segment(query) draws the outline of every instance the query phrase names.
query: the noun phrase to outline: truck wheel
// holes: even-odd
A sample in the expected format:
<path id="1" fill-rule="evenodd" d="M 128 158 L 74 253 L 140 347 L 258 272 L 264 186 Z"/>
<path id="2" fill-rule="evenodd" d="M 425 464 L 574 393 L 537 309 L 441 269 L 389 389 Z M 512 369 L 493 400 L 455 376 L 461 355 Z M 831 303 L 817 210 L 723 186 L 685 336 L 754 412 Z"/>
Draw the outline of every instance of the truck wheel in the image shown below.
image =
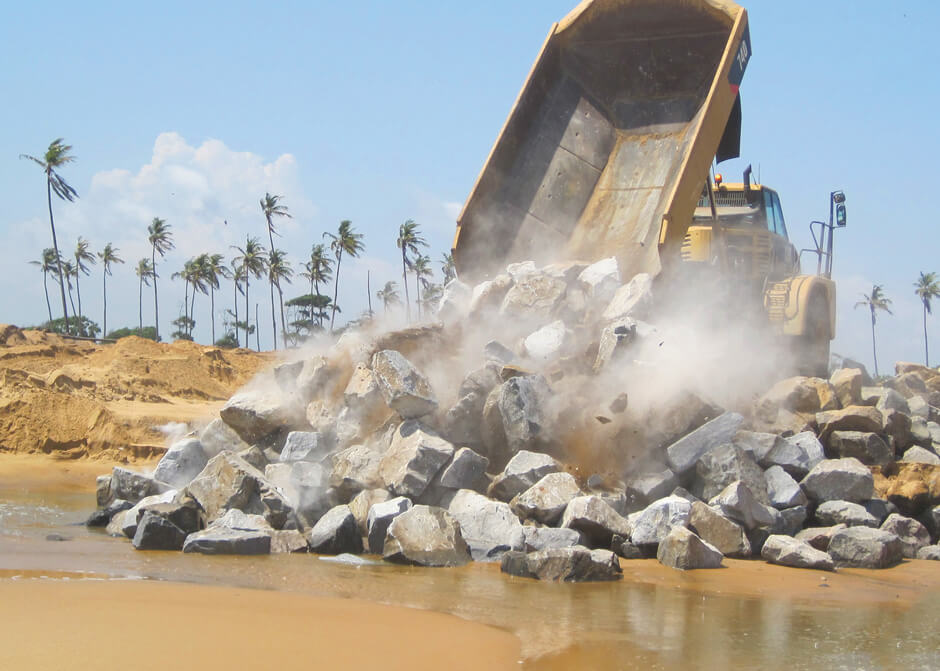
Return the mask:
<path id="1" fill-rule="evenodd" d="M 798 358 L 798 368 L 806 375 L 817 377 L 828 378 L 829 374 L 830 341 L 829 310 L 825 295 L 820 292 L 815 292 L 808 301 L 806 328 L 804 334 L 798 337 L 796 352 Z"/>

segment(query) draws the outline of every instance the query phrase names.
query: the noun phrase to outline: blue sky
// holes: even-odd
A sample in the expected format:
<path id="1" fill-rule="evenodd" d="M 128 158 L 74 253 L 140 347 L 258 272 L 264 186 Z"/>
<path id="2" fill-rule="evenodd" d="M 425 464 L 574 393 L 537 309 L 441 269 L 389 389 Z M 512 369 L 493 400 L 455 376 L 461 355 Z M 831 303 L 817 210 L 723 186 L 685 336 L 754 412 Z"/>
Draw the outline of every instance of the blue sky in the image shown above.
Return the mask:
<path id="1" fill-rule="evenodd" d="M 17 158 L 21 152 L 40 154 L 54 137 L 65 136 L 79 159 L 63 172 L 82 197 L 76 204 L 55 203 L 61 246 L 70 251 L 80 233 L 97 249 L 112 241 L 129 263 L 118 267 L 109 288 L 109 328 L 137 322 L 137 288 L 132 264 L 146 253 L 146 224 L 156 215 L 173 225 L 178 248 L 166 258 L 161 286 L 161 331 L 180 310 L 183 285 L 168 278 L 191 255 L 205 250 L 230 254 L 229 245 L 266 233 L 257 200 L 267 191 L 282 194 L 295 219 L 283 225 L 283 242 L 295 261 L 342 219 L 351 219 L 367 243 L 364 258 L 345 266 L 340 301 L 349 316 L 365 308 L 365 274 L 370 269 L 374 287 L 398 276 L 394 243 L 399 223 L 412 217 L 423 227 L 435 262 L 450 245 L 456 216 L 552 22 L 572 9 L 575 0 L 520 0 L 516 2 L 434 3 L 415 2 L 195 3 L 19 3 L 7 9 L 0 30 L 0 86 L 6 95 L 0 110 L 0 176 L 2 256 L 8 271 L 0 277 L 0 322 L 40 323 L 46 312 L 38 270 L 26 264 L 50 244 L 43 182 L 38 167 Z M 911 287 L 919 271 L 940 270 L 933 196 L 940 143 L 933 119 L 940 100 L 940 47 L 934 33 L 940 24 L 940 5 L 930 2 L 755 0 L 747 3 L 754 54 L 743 82 L 743 159 L 719 166 L 728 180 L 750 162 L 781 195 L 791 235 L 799 248 L 809 246 L 808 221 L 826 216 L 828 193 L 845 189 L 850 225 L 836 239 L 835 275 L 839 285 L 839 332 L 833 350 L 871 362 L 868 314 L 851 306 L 876 281 L 894 301 L 895 315 L 879 319 L 879 361 L 923 359 L 920 307 Z M 100 267 L 82 284 L 84 309 L 100 323 Z M 198 297 L 196 340 L 208 341 L 207 299 Z M 932 345 L 940 361 L 940 324 L 931 316 Z M 255 291 L 258 298 L 266 325 L 266 291 Z M 262 346 L 270 346 L 270 329 L 262 329 Z M 152 303 L 144 303 L 144 318 L 152 320 Z"/>

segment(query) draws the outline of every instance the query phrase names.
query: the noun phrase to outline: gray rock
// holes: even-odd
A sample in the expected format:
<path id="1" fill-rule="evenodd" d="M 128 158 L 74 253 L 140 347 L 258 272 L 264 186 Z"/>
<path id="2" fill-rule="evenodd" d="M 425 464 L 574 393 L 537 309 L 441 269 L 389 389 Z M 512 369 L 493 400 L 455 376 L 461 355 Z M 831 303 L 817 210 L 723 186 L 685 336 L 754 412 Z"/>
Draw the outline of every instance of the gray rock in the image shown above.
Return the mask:
<path id="1" fill-rule="evenodd" d="M 936 505 L 928 508 L 920 515 L 918 519 L 927 529 L 931 535 L 931 539 L 936 542 L 940 534 L 940 505 Z"/>
<path id="2" fill-rule="evenodd" d="M 133 538 L 134 532 L 136 532 L 136 515 L 130 516 L 130 508 L 114 514 L 108 523 L 105 529 L 108 536 L 119 538 Z M 132 530 L 129 535 L 125 531 L 125 527 L 132 521 Z"/>
<path id="3" fill-rule="evenodd" d="M 387 412 L 387 407 L 381 390 L 371 369 L 366 364 L 358 364 L 355 369 L 345 389 L 343 395 L 344 402 L 347 408 L 355 411 L 361 415 L 385 414 L 383 410 Z"/>
<path id="4" fill-rule="evenodd" d="M 710 500 L 708 504 L 718 508 L 723 515 L 740 524 L 749 531 L 759 527 L 768 527 L 774 524 L 775 518 L 774 509 L 765 506 L 758 501 L 746 484 L 740 481 L 736 481 L 725 488 L 721 493 Z"/>
<path id="5" fill-rule="evenodd" d="M 138 522 L 132 542 L 135 549 L 140 550 L 180 550 L 186 537 L 186 533 L 170 521 L 150 511 L 144 513 Z"/>
<path id="6" fill-rule="evenodd" d="M 447 441 L 423 427 L 415 421 L 407 421 L 400 425 L 393 436 L 390 447 L 385 453 L 379 463 L 379 476 L 387 489 L 396 496 L 406 496 L 414 500 L 422 495 L 435 476 L 454 454 L 454 447 Z"/>
<path id="7" fill-rule="evenodd" d="M 593 366 L 593 370 L 596 375 L 612 362 L 620 359 L 629 348 L 637 340 L 637 324 L 629 320 L 621 320 L 620 322 L 607 326 L 602 329 L 598 345 L 598 349 Z"/>
<path id="8" fill-rule="evenodd" d="M 547 474 L 524 492 L 514 497 L 510 503 L 511 509 L 522 520 L 530 519 L 545 524 L 551 525 L 556 523 L 562 516 L 569 502 L 582 494 L 578 485 L 573 476 L 564 472 Z"/>
<path id="9" fill-rule="evenodd" d="M 472 288 L 455 278 L 445 285 L 437 311 L 437 317 L 446 324 L 457 322 L 464 318 L 469 311 L 469 306 L 472 293 Z"/>
<path id="10" fill-rule="evenodd" d="M 270 554 L 283 554 L 304 553 L 309 551 L 307 542 L 303 534 L 297 530 L 271 530 L 267 532 L 271 536 Z"/>
<path id="11" fill-rule="evenodd" d="M 778 509 L 783 509 L 807 504 L 808 500 L 797 482 L 780 466 L 774 465 L 767 469 L 764 474 L 769 502 L 772 506 Z"/>
<path id="12" fill-rule="evenodd" d="M 329 477 L 329 485 L 346 497 L 352 497 L 361 491 L 380 487 L 383 483 L 379 470 L 382 455 L 377 451 L 365 445 L 354 445 L 332 455 L 332 470 Z"/>
<path id="13" fill-rule="evenodd" d="M 286 441 L 279 457 L 279 462 L 288 463 L 300 461 L 319 462 L 329 455 L 332 445 L 321 432 L 293 431 L 288 433 Z"/>
<path id="14" fill-rule="evenodd" d="M 122 467 L 114 467 L 112 472 L 110 489 L 113 498 L 125 500 L 135 504 L 144 498 L 158 493 L 164 489 L 151 476 L 131 471 Z"/>
<path id="15" fill-rule="evenodd" d="M 561 520 L 561 527 L 572 529 L 579 532 L 588 547 L 601 548 L 610 548 L 613 535 L 619 535 L 625 538 L 630 536 L 631 528 L 627 520 L 597 495 L 574 497 L 566 507 Z"/>
<path id="16" fill-rule="evenodd" d="M 501 274 L 492 279 L 482 282 L 474 287 L 471 294 L 470 306 L 468 318 L 472 321 L 477 318 L 492 319 L 494 311 L 498 310 L 513 282 L 512 278 L 507 274 Z"/>
<path id="17" fill-rule="evenodd" d="M 757 500 L 766 505 L 770 504 L 764 473 L 754 459 L 743 450 L 729 443 L 712 448 L 697 461 L 695 469 L 696 473 L 692 488 L 692 493 L 703 500 L 708 500 L 717 495 L 732 482 L 740 480 L 746 484 Z"/>
<path id="18" fill-rule="evenodd" d="M 767 562 L 784 566 L 799 568 L 825 570 L 831 571 L 835 569 L 835 565 L 832 559 L 828 554 L 813 547 L 809 543 L 783 535 L 771 535 L 766 540 L 761 551 L 761 557 Z"/>
<path id="19" fill-rule="evenodd" d="M 603 313 L 602 318 L 607 321 L 614 321 L 626 318 L 647 319 L 653 304 L 652 277 L 646 273 L 639 273 L 624 285 L 617 289 Z"/>
<path id="20" fill-rule="evenodd" d="M 896 535 L 877 529 L 859 526 L 847 528 L 836 532 L 831 539 L 828 551 L 837 567 L 852 567 L 877 569 L 890 567 L 902 561 L 903 553 L 901 541 Z"/>
<path id="21" fill-rule="evenodd" d="M 755 461 L 762 465 L 768 453 L 775 447 L 778 442 L 782 442 L 784 439 L 776 434 L 739 430 L 735 435 L 732 441 L 734 445 L 742 449 L 753 457 Z"/>
<path id="22" fill-rule="evenodd" d="M 914 519 L 894 513 L 888 516 L 879 529 L 895 535 L 900 539 L 904 558 L 914 558 L 920 549 L 929 545 L 931 541 L 929 531 L 921 523 Z"/>
<path id="23" fill-rule="evenodd" d="M 862 503 L 865 510 L 877 520 L 877 526 L 880 526 L 889 515 L 898 512 L 897 506 L 893 503 L 883 499 L 870 499 Z"/>
<path id="24" fill-rule="evenodd" d="M 658 546 L 657 555 L 657 560 L 664 565 L 673 568 L 683 570 L 714 568 L 718 568 L 722 565 L 723 555 L 719 550 L 682 526 L 674 526 Z"/>
<path id="25" fill-rule="evenodd" d="M 502 365 L 513 363 L 516 357 L 515 353 L 498 341 L 492 340 L 485 344 L 483 352 L 485 358 L 489 361 L 495 362 Z"/>
<path id="26" fill-rule="evenodd" d="M 940 545 L 931 545 L 920 548 L 917 552 L 915 558 L 921 560 L 925 560 L 940 561 Z"/>
<path id="27" fill-rule="evenodd" d="M 466 447 L 462 447 L 455 452 L 452 461 L 441 471 L 440 482 L 442 486 L 454 489 L 468 489 L 480 492 L 485 492 L 489 484 L 489 480 L 486 476 L 486 470 L 490 461 L 485 457 Z"/>
<path id="28" fill-rule="evenodd" d="M 743 422 L 743 417 L 737 413 L 727 412 L 712 420 L 670 445 L 666 450 L 668 464 L 672 471 L 681 475 L 692 469 L 696 463 L 708 450 L 731 441 Z"/>
<path id="29" fill-rule="evenodd" d="M 871 499 L 874 493 L 874 481 L 870 469 L 856 459 L 849 458 L 825 460 L 814 466 L 800 484 L 809 498 L 818 502 L 840 500 L 857 502 Z"/>
<path id="30" fill-rule="evenodd" d="M 178 489 L 188 484 L 200 473 L 207 463 L 208 459 L 199 440 L 194 438 L 187 438 L 173 444 L 160 460 L 154 472 L 154 479 Z"/>
<path id="31" fill-rule="evenodd" d="M 546 406 L 551 392 L 546 380 L 541 375 L 525 375 L 511 378 L 500 386 L 497 401 L 497 405 L 505 438 L 507 454 L 510 457 L 521 450 L 543 451 L 549 448 L 552 442 L 552 433 Z"/>
<path id="32" fill-rule="evenodd" d="M 119 532 L 127 538 L 132 538 L 136 535 L 137 524 L 142 514 L 142 510 L 148 506 L 164 503 L 169 503 L 173 501 L 177 494 L 176 490 L 170 490 L 162 494 L 157 494 L 146 497 L 142 499 L 124 513 L 120 513 L 115 516 L 112 521 L 120 520 Z M 111 524 L 108 525 L 110 530 Z"/>
<path id="33" fill-rule="evenodd" d="M 832 500 L 821 503 L 817 508 L 815 514 L 816 519 L 820 525 L 827 526 L 842 524 L 849 526 L 862 526 L 877 528 L 879 524 L 877 519 L 868 512 L 862 505 L 848 501 Z"/>
<path id="34" fill-rule="evenodd" d="M 400 496 L 388 500 L 375 503 L 369 510 L 367 520 L 367 530 L 369 550 L 374 554 L 383 554 L 384 546 L 388 528 L 396 517 L 412 508 L 412 503 L 409 499 Z"/>
<path id="35" fill-rule="evenodd" d="M 863 375 L 861 370 L 853 368 L 842 368 L 834 371 L 829 380 L 843 408 L 848 406 L 861 403 L 861 392 L 863 381 Z"/>
<path id="36" fill-rule="evenodd" d="M 610 581 L 619 579 L 622 575 L 619 559 L 612 551 L 600 549 L 592 550 L 579 546 L 558 548 L 549 548 L 527 554 L 520 552 L 510 552 L 503 555 L 501 566 L 502 572 L 521 577 L 533 578 L 541 580 L 572 582 Z"/>
<path id="37" fill-rule="evenodd" d="M 274 530 L 262 515 L 248 514 L 236 509 L 228 510 L 228 511 L 214 522 L 212 526 L 216 528 L 227 528 L 235 530 L 252 531 L 263 531 L 268 532 Z"/>
<path id="38" fill-rule="evenodd" d="M 302 410 L 294 405 L 295 399 L 286 399 L 281 395 L 272 392 L 250 391 L 242 391 L 230 398 L 220 412 L 220 417 L 245 443 L 254 444 L 279 430 L 302 421 Z"/>
<path id="39" fill-rule="evenodd" d="M 146 504 L 142 502 L 137 506 L 138 524 L 143 514 L 152 513 L 167 520 L 187 534 L 200 530 L 205 526 L 204 516 L 202 511 L 192 498 L 174 496 L 173 500 Z"/>
<path id="40" fill-rule="evenodd" d="M 102 509 L 108 506 L 114 499 L 114 498 L 111 492 L 111 474 L 96 476 L 96 505 Z"/>
<path id="41" fill-rule="evenodd" d="M 271 550 L 271 536 L 262 531 L 250 531 L 230 529 L 223 527 L 211 526 L 205 530 L 188 535 L 185 540 L 182 549 L 184 553 L 197 553 L 213 555 L 258 555 L 269 554 Z"/>
<path id="42" fill-rule="evenodd" d="M 647 472 L 630 479 L 626 491 L 628 499 L 638 501 L 645 505 L 667 496 L 675 490 L 679 482 L 672 470 L 664 467 L 661 471 Z"/>
<path id="43" fill-rule="evenodd" d="M 275 381 L 282 392 L 287 393 L 292 393 L 296 391 L 296 385 L 298 376 L 303 368 L 304 363 L 301 359 L 296 361 L 286 361 L 275 366 L 272 371 Z"/>
<path id="44" fill-rule="evenodd" d="M 814 433 L 810 431 L 805 431 L 777 442 L 760 463 L 761 467 L 768 468 L 774 465 L 780 466 L 795 478 L 802 478 L 815 466 L 825 459 L 823 447 Z"/>
<path id="45" fill-rule="evenodd" d="M 911 414 L 910 408 L 906 400 L 903 396 L 893 389 L 886 389 L 878 401 L 875 407 L 883 414 L 889 411 L 896 411 L 907 415 Z"/>
<path id="46" fill-rule="evenodd" d="M 803 527 L 808 517 L 808 507 L 801 505 L 784 509 L 779 511 L 772 526 L 768 529 L 771 533 L 789 536 L 795 536 Z"/>
<path id="47" fill-rule="evenodd" d="M 809 527 L 798 532 L 795 536 L 796 539 L 806 542 L 816 549 L 825 552 L 828 550 L 829 544 L 833 535 L 837 532 L 848 527 L 844 524 L 837 524 L 837 525 L 826 527 Z"/>
<path id="48" fill-rule="evenodd" d="M 487 393 L 473 391 L 459 397 L 457 401 L 448 409 L 444 416 L 442 431 L 444 436 L 454 444 L 478 446 L 484 443 L 482 428 L 483 414 Z"/>
<path id="49" fill-rule="evenodd" d="M 266 453 L 259 445 L 255 445 L 235 454 L 239 457 L 262 473 L 270 462 Z"/>
<path id="50" fill-rule="evenodd" d="M 227 425 L 221 418 L 216 418 L 205 427 L 199 436 L 199 440 L 206 457 L 210 459 L 223 451 L 239 452 L 249 447 L 234 430 Z"/>
<path id="51" fill-rule="evenodd" d="M 563 300 L 567 289 L 566 283 L 561 279 L 537 271 L 518 278 L 505 294 L 499 309 L 500 314 L 515 321 L 530 323 L 547 320 Z"/>
<path id="52" fill-rule="evenodd" d="M 546 361 L 556 359 L 566 354 L 566 349 L 571 343 L 572 335 L 562 320 L 557 320 L 540 328 L 528 335 L 523 341 L 523 348 L 525 355 L 534 360 Z"/>
<path id="53" fill-rule="evenodd" d="M 900 460 L 901 462 L 910 463 L 916 463 L 934 465 L 940 465 L 940 457 L 936 454 L 919 446 L 915 445 L 907 449 Z"/>
<path id="54" fill-rule="evenodd" d="M 820 438 L 824 441 L 828 441 L 829 434 L 834 431 L 845 431 L 880 432 L 883 427 L 883 420 L 882 413 L 875 408 L 867 406 L 849 406 L 843 409 L 821 412 L 816 414 L 816 422 L 819 429 Z"/>
<path id="55" fill-rule="evenodd" d="M 329 489 L 328 474 L 323 465 L 310 462 L 295 462 L 290 464 L 284 463 L 269 464 L 265 470 L 265 478 L 286 500 L 294 510 L 311 524 L 337 503 L 334 499 L 336 491 Z"/>
<path id="56" fill-rule="evenodd" d="M 719 513 L 705 504 L 699 501 L 692 503 L 689 519 L 689 526 L 700 538 L 716 548 L 725 556 L 734 557 L 749 557 L 751 553 L 750 543 L 742 527 Z"/>
<path id="57" fill-rule="evenodd" d="M 118 514 L 133 507 L 133 503 L 122 499 L 118 499 L 111 502 L 104 507 L 92 513 L 87 519 L 85 523 L 87 527 L 107 527 L 113 518 Z"/>
<path id="58" fill-rule="evenodd" d="M 413 507 L 394 518 L 388 528 L 383 551 L 383 558 L 390 562 L 425 566 L 460 566 L 470 561 L 470 551 L 461 533 L 459 525 L 446 510 L 422 505 Z"/>
<path id="59" fill-rule="evenodd" d="M 359 492 L 348 505 L 356 521 L 361 536 L 368 536 L 368 517 L 371 507 L 376 504 L 385 502 L 392 498 L 390 494 L 385 489 L 372 489 Z"/>
<path id="60" fill-rule="evenodd" d="M 325 356 L 314 356 L 304 361 L 295 382 L 296 393 L 303 404 L 309 403 L 316 398 L 324 398 L 329 396 L 338 372 L 329 362 Z"/>
<path id="61" fill-rule="evenodd" d="M 372 373 L 387 405 L 404 419 L 410 419 L 423 416 L 435 411 L 438 404 L 427 378 L 420 372 L 403 356 L 395 350 L 383 350 L 374 355 L 372 361 Z"/>
<path id="62" fill-rule="evenodd" d="M 853 431 L 833 431 L 829 439 L 828 445 L 831 452 L 841 458 L 853 457 L 868 465 L 882 465 L 890 463 L 895 459 L 893 451 L 878 434 Z"/>
<path id="63" fill-rule="evenodd" d="M 560 466 L 556 460 L 549 455 L 520 449 L 509 461 L 503 470 L 493 481 L 488 490 L 488 496 L 507 502 L 533 485 L 546 475 L 560 471 Z"/>
<path id="64" fill-rule="evenodd" d="M 582 287 L 589 298 L 596 303 L 602 304 L 610 302 L 622 282 L 618 264 L 616 257 L 608 257 L 592 264 L 585 268 L 578 276 L 578 284 Z"/>
<path id="65" fill-rule="evenodd" d="M 461 489 L 455 495 L 448 506 L 448 512 L 458 522 L 461 533 L 469 548 L 473 561 L 497 561 L 505 551 L 522 550 L 524 546 L 523 526 L 506 503 L 493 501 L 478 493 L 467 489 Z"/>
<path id="66" fill-rule="evenodd" d="M 661 542 L 668 534 L 672 528 L 677 526 L 686 527 L 689 523 L 692 504 L 686 499 L 676 496 L 669 496 L 653 502 L 642 511 L 629 518 L 632 528 L 630 536 L 632 542 L 636 545 L 655 545 Z"/>
<path id="67" fill-rule="evenodd" d="M 540 527 L 525 525 L 523 529 L 525 552 L 533 552 L 546 549 L 570 547 L 581 544 L 581 535 L 573 529 L 564 528 Z"/>
<path id="68" fill-rule="evenodd" d="M 322 554 L 362 553 L 363 549 L 362 539 L 354 516 L 347 505 L 340 505 L 331 509 L 321 517 L 306 536 L 310 551 Z"/>

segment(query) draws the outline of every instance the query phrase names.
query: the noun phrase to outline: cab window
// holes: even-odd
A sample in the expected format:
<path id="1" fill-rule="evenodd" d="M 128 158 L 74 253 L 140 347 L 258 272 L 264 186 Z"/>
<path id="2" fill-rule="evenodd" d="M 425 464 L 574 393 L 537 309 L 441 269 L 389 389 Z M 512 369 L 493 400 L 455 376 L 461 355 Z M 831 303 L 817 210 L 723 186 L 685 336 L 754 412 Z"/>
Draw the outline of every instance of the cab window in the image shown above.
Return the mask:
<path id="1" fill-rule="evenodd" d="M 777 232 L 776 217 L 774 205 L 774 198 L 775 194 L 768 190 L 763 191 L 764 201 L 764 207 L 768 230 L 771 232 Z"/>
<path id="2" fill-rule="evenodd" d="M 781 236 L 788 239 L 788 236 L 779 198 L 777 193 L 773 192 L 772 195 L 774 214 L 775 224 L 775 232 Z"/>

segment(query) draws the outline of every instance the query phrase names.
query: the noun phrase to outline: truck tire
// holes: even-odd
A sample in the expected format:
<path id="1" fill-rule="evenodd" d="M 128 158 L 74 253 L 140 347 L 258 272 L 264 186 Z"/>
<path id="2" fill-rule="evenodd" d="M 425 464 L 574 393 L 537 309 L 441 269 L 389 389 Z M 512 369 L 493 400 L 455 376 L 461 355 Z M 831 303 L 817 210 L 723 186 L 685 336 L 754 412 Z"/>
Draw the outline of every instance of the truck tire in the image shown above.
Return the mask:
<path id="1" fill-rule="evenodd" d="M 794 352 L 798 358 L 797 366 L 804 375 L 825 378 L 829 377 L 830 340 L 831 338 L 828 302 L 824 293 L 816 290 L 811 296 L 807 305 L 806 327 L 803 335 L 797 337 L 797 345 Z"/>

